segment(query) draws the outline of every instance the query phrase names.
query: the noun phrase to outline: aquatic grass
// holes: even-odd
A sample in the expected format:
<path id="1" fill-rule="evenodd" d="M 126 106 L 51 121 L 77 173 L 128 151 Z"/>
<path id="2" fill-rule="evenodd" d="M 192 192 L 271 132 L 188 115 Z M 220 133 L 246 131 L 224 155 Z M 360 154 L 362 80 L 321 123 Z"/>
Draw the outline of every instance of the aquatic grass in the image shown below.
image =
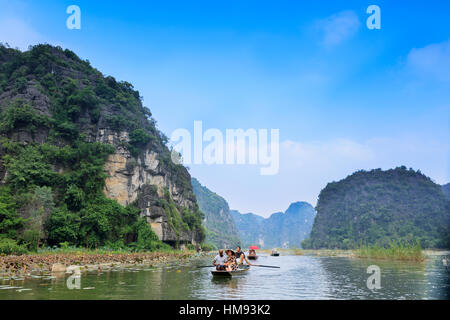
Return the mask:
<path id="1" fill-rule="evenodd" d="M 359 249 L 356 252 L 356 256 L 360 258 L 387 259 L 392 260 L 415 261 L 424 261 L 425 257 L 423 253 L 419 242 L 407 243 L 409 242 L 400 242 L 392 241 L 387 247 L 376 245 L 361 245 Z"/>
<path id="2" fill-rule="evenodd" d="M 292 250 L 293 255 L 304 255 L 305 253 L 305 251 L 301 249 L 295 248 L 293 249 Z"/>
<path id="3" fill-rule="evenodd" d="M 299 249 L 295 248 L 290 250 L 290 253 L 294 255 L 298 255 L 319 256 L 336 257 L 343 256 L 349 256 L 353 253 L 349 250 L 333 249 Z"/>

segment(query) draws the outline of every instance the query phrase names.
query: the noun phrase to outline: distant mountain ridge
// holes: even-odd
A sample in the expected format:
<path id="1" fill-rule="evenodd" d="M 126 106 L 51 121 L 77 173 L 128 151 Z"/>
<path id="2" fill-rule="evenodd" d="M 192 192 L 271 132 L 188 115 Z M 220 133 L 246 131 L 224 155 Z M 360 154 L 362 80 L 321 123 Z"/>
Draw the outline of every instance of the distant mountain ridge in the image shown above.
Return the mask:
<path id="1" fill-rule="evenodd" d="M 252 244 L 258 244 L 261 242 L 258 240 L 263 238 L 261 226 L 264 220 L 264 218 L 258 215 L 252 213 L 248 213 L 242 214 L 238 211 L 232 209 L 230 212 L 233 219 L 238 230 L 240 239 L 241 239 L 243 245 L 247 247 Z"/>
<path id="2" fill-rule="evenodd" d="M 238 211 L 232 209 L 231 214 L 239 231 L 239 234 L 244 245 L 245 246 L 256 244 L 262 248 L 285 247 L 299 247 L 302 240 L 308 237 L 314 221 L 315 213 L 314 209 L 308 202 L 293 202 L 285 212 L 276 212 L 266 219 L 253 213 L 242 214 Z"/>
<path id="3" fill-rule="evenodd" d="M 201 185 L 197 179 L 192 178 L 191 181 L 196 198 L 200 209 L 204 214 L 205 217 L 203 223 L 206 229 L 206 235 L 205 242 L 215 248 L 235 248 L 236 246 L 241 244 L 238 231 L 230 212 L 229 206 L 226 200 L 206 187 Z"/>

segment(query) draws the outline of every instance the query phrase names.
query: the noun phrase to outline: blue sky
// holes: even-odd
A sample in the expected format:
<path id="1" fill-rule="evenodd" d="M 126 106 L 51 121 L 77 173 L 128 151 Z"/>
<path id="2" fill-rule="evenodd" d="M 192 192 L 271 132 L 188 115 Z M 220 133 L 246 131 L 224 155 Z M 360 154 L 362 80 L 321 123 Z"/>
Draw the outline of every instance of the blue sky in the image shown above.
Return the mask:
<path id="1" fill-rule="evenodd" d="M 71 49 L 105 74 L 133 83 L 144 98 L 144 104 L 151 109 L 160 129 L 169 136 L 177 128 L 193 129 L 193 120 L 202 120 L 204 128 L 244 128 L 276 128 L 280 130 L 280 170 L 276 176 L 260 176 L 258 166 L 190 165 L 190 172 L 204 184 L 227 199 L 233 209 L 267 215 L 276 211 L 284 211 L 291 202 L 305 200 L 315 205 L 319 192 L 328 182 L 340 180 L 359 169 L 390 168 L 402 165 L 421 170 L 439 184 L 450 182 L 450 19 L 450 3 L 446 1 L 230 1 L 55 1 L 0 1 L 0 41 L 25 49 L 28 45 L 45 42 Z M 79 5 L 82 15 L 82 30 L 67 30 L 66 25 L 66 8 L 71 4 Z M 369 30 L 366 26 L 366 8 L 373 3 L 381 7 L 381 30 Z"/>

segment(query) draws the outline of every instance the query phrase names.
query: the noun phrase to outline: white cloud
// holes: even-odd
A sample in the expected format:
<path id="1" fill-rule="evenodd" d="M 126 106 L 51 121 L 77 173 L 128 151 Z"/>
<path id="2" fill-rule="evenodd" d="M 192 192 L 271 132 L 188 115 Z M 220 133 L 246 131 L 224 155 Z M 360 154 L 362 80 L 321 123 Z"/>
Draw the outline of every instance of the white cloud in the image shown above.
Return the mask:
<path id="1" fill-rule="evenodd" d="M 327 18 L 317 21 L 315 25 L 317 29 L 323 33 L 322 44 L 326 47 L 330 47 L 338 45 L 356 34 L 361 24 L 359 20 L 357 15 L 352 11 L 344 11 L 334 14 Z"/>
<path id="2" fill-rule="evenodd" d="M 2 18 L 0 21 L 0 41 L 4 43 L 8 43 L 12 47 L 17 47 L 22 51 L 27 49 L 29 45 L 33 45 L 44 42 L 44 37 L 22 20 L 17 18 Z"/>
<path id="3" fill-rule="evenodd" d="M 414 48 L 409 52 L 406 65 L 408 70 L 417 76 L 428 79 L 430 78 L 439 81 L 450 82 L 450 40 L 441 43 L 431 44 L 422 48 Z"/>

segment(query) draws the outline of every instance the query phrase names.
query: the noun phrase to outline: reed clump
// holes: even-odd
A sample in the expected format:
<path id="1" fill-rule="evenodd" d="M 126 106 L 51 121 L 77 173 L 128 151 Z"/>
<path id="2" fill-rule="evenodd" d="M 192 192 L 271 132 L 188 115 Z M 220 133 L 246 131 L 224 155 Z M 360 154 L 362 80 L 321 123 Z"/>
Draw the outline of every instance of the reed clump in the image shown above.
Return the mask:
<path id="1" fill-rule="evenodd" d="M 417 242 L 412 243 L 400 242 L 392 241 L 389 245 L 385 246 L 373 245 L 361 245 L 359 249 L 355 252 L 357 257 L 362 258 L 384 259 L 391 260 L 414 261 L 420 262 L 425 260 L 425 257 L 422 251 L 421 245 Z"/>
<path id="2" fill-rule="evenodd" d="M 291 251 L 293 251 L 293 255 L 303 255 L 305 254 L 305 250 L 296 248 L 295 248 Z"/>

